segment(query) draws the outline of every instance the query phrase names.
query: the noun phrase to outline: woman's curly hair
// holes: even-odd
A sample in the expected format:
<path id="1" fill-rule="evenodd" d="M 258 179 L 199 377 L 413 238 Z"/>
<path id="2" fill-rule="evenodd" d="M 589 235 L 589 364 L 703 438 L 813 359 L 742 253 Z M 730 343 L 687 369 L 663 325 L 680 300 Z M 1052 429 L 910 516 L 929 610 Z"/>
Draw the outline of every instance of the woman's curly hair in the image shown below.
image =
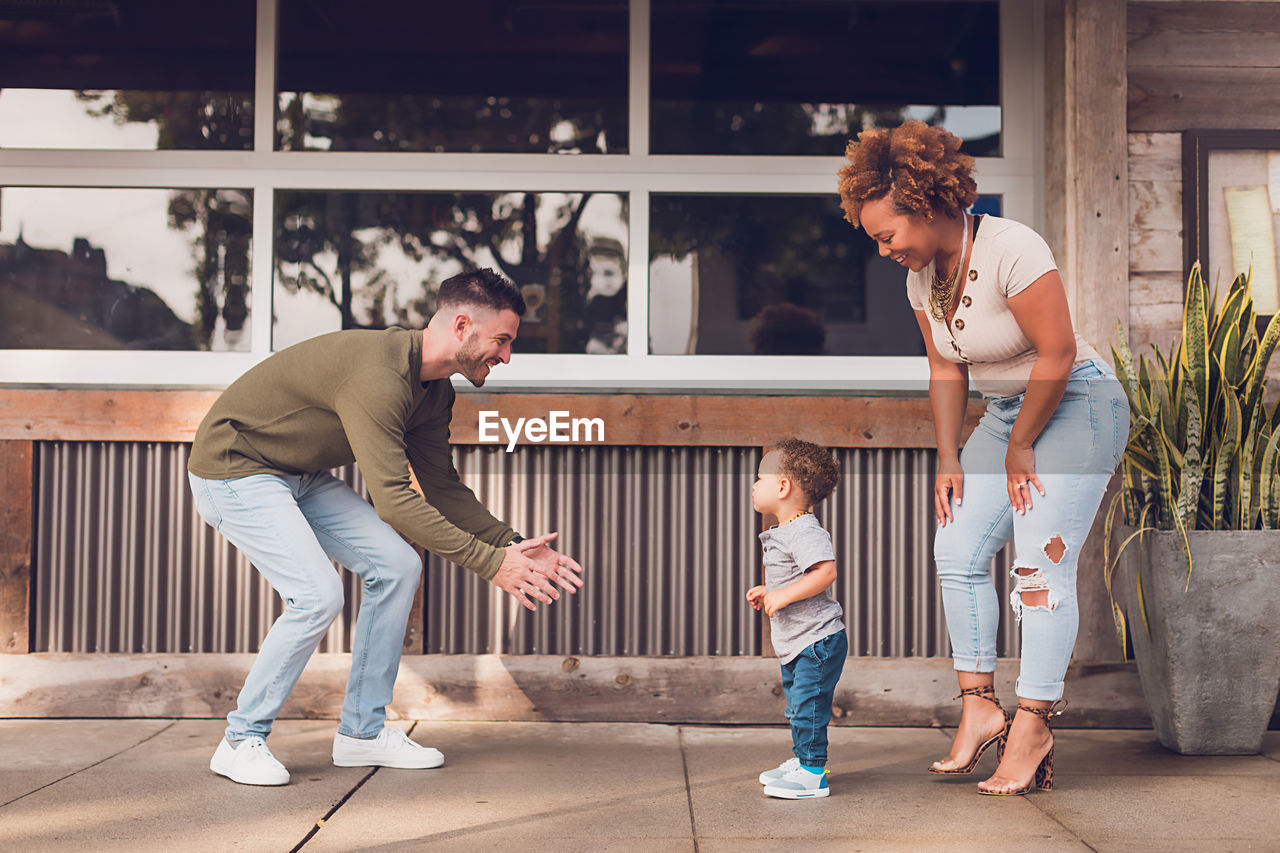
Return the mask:
<path id="1" fill-rule="evenodd" d="M 793 480 L 812 506 L 826 499 L 834 490 L 839 481 L 840 473 L 839 463 L 829 451 L 816 444 L 796 438 L 784 438 L 773 444 L 772 449 L 779 453 L 779 473 Z"/>
<path id="2" fill-rule="evenodd" d="M 977 186 L 972 176 L 974 157 L 959 152 L 962 140 L 944 129 L 913 120 L 892 129 L 867 129 L 847 144 L 846 155 L 849 163 L 838 172 L 838 187 L 846 219 L 856 227 L 861 227 L 860 212 L 864 204 L 891 194 L 897 213 L 930 219 L 936 214 L 952 217 L 970 206 L 977 200 Z"/>

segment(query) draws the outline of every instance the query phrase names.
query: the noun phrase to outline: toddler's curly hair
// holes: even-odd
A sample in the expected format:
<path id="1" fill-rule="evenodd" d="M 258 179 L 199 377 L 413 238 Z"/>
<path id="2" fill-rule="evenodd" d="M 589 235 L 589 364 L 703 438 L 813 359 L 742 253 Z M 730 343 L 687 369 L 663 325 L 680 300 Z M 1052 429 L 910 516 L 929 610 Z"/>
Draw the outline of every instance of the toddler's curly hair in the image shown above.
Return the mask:
<path id="1" fill-rule="evenodd" d="M 897 213 L 932 219 L 935 214 L 953 217 L 970 206 L 977 200 L 977 186 L 972 176 L 974 157 L 959 152 L 962 140 L 942 128 L 911 120 L 894 129 L 867 129 L 849 142 L 846 149 L 847 165 L 840 169 L 838 187 L 846 219 L 856 227 L 861 227 L 860 214 L 863 204 L 891 195 Z"/>
<path id="2" fill-rule="evenodd" d="M 815 505 L 829 497 L 838 483 L 840 475 L 840 464 L 829 451 L 816 444 L 796 438 L 785 438 L 774 443 L 772 449 L 779 453 L 779 472 L 794 481 L 811 505 Z"/>

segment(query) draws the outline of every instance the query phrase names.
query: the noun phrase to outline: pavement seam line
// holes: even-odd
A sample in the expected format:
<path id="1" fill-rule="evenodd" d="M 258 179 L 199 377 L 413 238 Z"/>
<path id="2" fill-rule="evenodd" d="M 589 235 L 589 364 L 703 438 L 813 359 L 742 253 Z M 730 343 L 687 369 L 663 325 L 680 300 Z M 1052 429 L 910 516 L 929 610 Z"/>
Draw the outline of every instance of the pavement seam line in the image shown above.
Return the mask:
<path id="1" fill-rule="evenodd" d="M 690 822 L 690 828 L 694 853 L 699 853 L 698 835 L 696 826 L 687 758 L 684 740 L 684 726 L 677 726 L 678 743 L 680 750 Z"/>
<path id="2" fill-rule="evenodd" d="M 305 836 L 288 853 L 298 853 L 320 830 L 345 803 L 381 768 L 376 766 L 364 776 L 336 803 L 317 821 L 313 825 Z"/>
<path id="3" fill-rule="evenodd" d="M 173 727 L 179 721 L 174 719 L 168 725 L 137 742 L 82 768 L 77 769 L 59 778 L 4 803 L 0 803 L 0 808 L 2 808 L 87 770 L 100 765 L 125 752 L 142 745 Z"/>
<path id="4" fill-rule="evenodd" d="M 1097 848 L 1090 844 L 1074 831 L 1060 820 L 1040 807 L 1037 801 L 1029 795 L 1024 795 L 1023 799 L 1030 803 L 1033 807 L 1040 811 L 1044 816 L 1064 829 L 1069 835 L 1094 853 L 1098 853 Z"/>
<path id="5" fill-rule="evenodd" d="M 1098 853 L 1097 849 L 1082 838 L 1076 832 L 1052 815 L 1045 811 L 1031 795 L 1024 795 L 1023 799 L 1029 803 L 1051 821 L 1058 825 L 1074 839 L 1094 853 Z M 936 728 L 945 735 L 946 730 L 951 727 L 943 726 L 937 726 Z M 956 729 L 958 733 L 958 727 Z"/>
<path id="6" fill-rule="evenodd" d="M 305 836 L 288 853 L 298 853 L 319 831 L 346 802 L 374 775 L 378 772 L 381 766 L 374 766 L 372 770 L 364 776 L 317 821 L 313 825 Z M 409 736 L 417 726 L 416 719 L 405 733 Z"/>

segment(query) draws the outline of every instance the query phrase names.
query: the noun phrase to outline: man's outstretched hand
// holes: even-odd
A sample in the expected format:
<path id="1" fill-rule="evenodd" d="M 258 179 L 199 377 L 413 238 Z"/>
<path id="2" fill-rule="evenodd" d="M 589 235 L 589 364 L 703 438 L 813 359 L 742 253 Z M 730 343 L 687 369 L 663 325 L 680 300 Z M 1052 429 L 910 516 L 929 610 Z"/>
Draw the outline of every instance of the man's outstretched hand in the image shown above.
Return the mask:
<path id="1" fill-rule="evenodd" d="M 503 562 L 491 582 L 511 595 L 531 612 L 537 609 L 533 599 L 549 605 L 561 595 L 552 582 L 574 594 L 583 584 L 580 575 L 582 567 L 572 558 L 558 552 L 549 545 L 559 534 L 555 532 L 521 541 L 506 547 Z"/>

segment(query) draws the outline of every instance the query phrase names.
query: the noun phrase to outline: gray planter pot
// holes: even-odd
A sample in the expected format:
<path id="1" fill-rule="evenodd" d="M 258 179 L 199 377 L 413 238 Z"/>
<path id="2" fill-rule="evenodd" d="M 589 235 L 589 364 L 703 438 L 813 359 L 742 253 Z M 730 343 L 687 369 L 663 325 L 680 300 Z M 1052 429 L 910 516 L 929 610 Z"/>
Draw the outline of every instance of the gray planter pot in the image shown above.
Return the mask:
<path id="1" fill-rule="evenodd" d="M 1158 530 L 1133 541 L 1123 555 L 1113 586 L 1126 611 L 1141 683 L 1160 744 L 1182 754 L 1257 754 L 1280 692 L 1280 531 L 1191 531 L 1188 536 L 1194 565 L 1188 589 L 1180 535 Z M 1136 589 L 1138 561 L 1151 636 L 1144 630 Z M 1113 547 L 1118 547 L 1133 530 L 1117 525 Z"/>

